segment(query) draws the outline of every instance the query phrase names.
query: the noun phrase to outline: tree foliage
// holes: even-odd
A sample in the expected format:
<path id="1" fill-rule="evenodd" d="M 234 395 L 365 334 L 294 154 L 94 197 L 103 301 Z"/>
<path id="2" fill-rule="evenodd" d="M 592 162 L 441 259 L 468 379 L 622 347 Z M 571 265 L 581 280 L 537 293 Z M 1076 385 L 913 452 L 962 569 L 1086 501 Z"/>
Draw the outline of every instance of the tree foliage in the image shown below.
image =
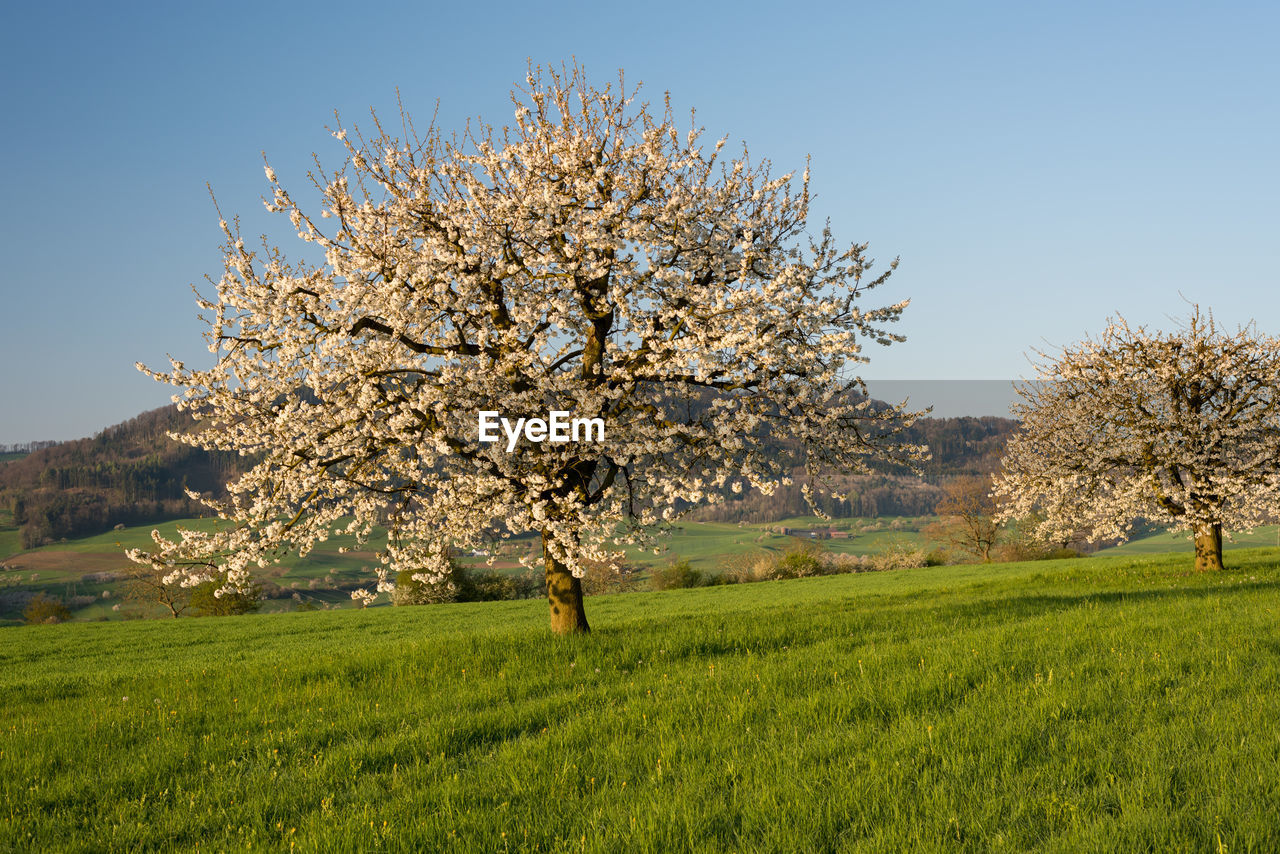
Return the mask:
<path id="1" fill-rule="evenodd" d="M 726 489 L 771 491 L 802 466 L 808 488 L 823 490 L 829 472 L 861 470 L 877 455 L 911 459 L 919 449 L 892 440 L 903 413 L 871 406 L 856 372 L 864 343 L 903 340 L 887 329 L 908 303 L 866 308 L 861 298 L 885 282 L 896 263 L 874 276 L 863 244 L 837 245 L 829 230 L 808 234 L 809 175 L 773 177 L 769 163 L 722 156 L 725 140 L 708 144 L 697 127 L 679 130 L 670 107 L 653 113 L 622 80 L 598 90 L 577 69 L 531 72 L 513 96 L 514 125 L 497 130 L 481 122 L 447 141 L 433 125 L 422 134 L 403 116 L 405 138 L 337 126 L 347 157 L 342 169 L 314 177 L 325 203 L 318 219 L 305 213 L 268 166 L 270 209 L 288 216 L 303 241 L 324 251 L 321 267 L 289 262 L 274 246 L 252 251 L 226 222 L 225 271 L 210 298 L 202 297 L 214 367 L 146 372 L 181 389 L 181 401 L 203 424 L 183 440 L 207 448 L 260 454 L 262 461 L 208 506 L 237 525 L 215 535 L 190 531 L 131 558 L 199 583 L 220 567 L 234 585 L 287 548 L 305 552 L 336 529 L 363 539 L 382 525 L 390 534 L 379 572 L 383 591 L 405 569 L 430 582 L 448 574 L 447 548 L 479 546 L 485 537 L 540 531 L 555 631 L 585 630 L 580 577 L 590 562 L 610 559 L 619 542 L 644 542 L 655 527 Z M 560 410 L 606 421 L 603 443 L 480 443 L 477 414 L 489 409 L 514 419 Z"/>
<path id="2" fill-rule="evenodd" d="M 1171 334 L 1130 327 L 1121 317 L 1111 322 L 1099 339 L 1083 341 L 1037 367 L 1039 380 L 1020 389 L 1025 402 L 1017 407 L 1024 421 L 1021 430 L 1011 439 L 996 486 L 1004 518 L 1042 514 L 1036 532 L 1046 540 L 1068 541 L 1080 535 L 1091 541 L 1126 538 L 1138 517 L 1193 533 L 1197 569 L 1221 568 L 1221 530 L 1248 528 L 1267 521 L 1277 510 L 1280 488 L 1280 339 L 1262 334 L 1252 324 L 1229 335 L 1197 307 L 1186 324 Z"/>
<path id="3" fill-rule="evenodd" d="M 63 622 L 70 619 L 71 615 L 70 610 L 61 599 L 38 591 L 27 603 L 23 611 L 23 618 L 29 624 L 52 623 Z"/>
<path id="4" fill-rule="evenodd" d="M 994 518 L 996 511 L 995 502 L 991 494 L 992 482 L 990 476 L 969 475 L 954 478 L 943 487 L 943 496 L 934 509 L 940 519 L 926 527 L 925 532 L 931 539 L 985 562 L 992 561 L 992 553 L 1000 538 L 1000 525 Z"/>

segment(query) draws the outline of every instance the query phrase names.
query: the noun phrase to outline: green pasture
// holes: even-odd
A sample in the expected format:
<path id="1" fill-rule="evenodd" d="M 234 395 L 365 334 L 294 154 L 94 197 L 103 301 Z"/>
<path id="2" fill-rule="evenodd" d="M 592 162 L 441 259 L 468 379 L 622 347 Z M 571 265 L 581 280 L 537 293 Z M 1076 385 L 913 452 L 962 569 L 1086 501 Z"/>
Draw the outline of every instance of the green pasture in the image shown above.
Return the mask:
<path id="1" fill-rule="evenodd" d="M 628 560 L 652 567 L 675 560 L 688 560 L 694 568 L 712 572 L 720 570 L 729 558 L 761 551 L 780 553 L 792 547 L 799 541 L 810 542 L 827 551 L 857 554 L 876 554 L 895 548 L 927 548 L 927 539 L 919 532 L 929 519 L 898 519 L 892 518 L 823 520 L 816 517 L 796 517 L 769 524 L 744 524 L 701 522 L 687 522 L 676 525 L 658 544 L 663 548 L 658 554 L 638 549 L 628 549 Z M 850 532 L 853 536 L 847 539 L 814 540 L 808 537 L 785 535 L 775 532 L 783 527 L 805 531 L 828 527 Z"/>
<path id="2" fill-rule="evenodd" d="M 21 550 L 21 541 L 18 529 L 11 527 L 0 527 L 0 557 L 6 556 L 17 553 Z"/>
<path id="3" fill-rule="evenodd" d="M 149 548 L 153 546 L 152 531 L 155 530 L 168 539 L 177 539 L 179 528 L 193 530 L 212 531 L 230 523 L 213 518 L 188 518 L 159 523 L 128 527 L 96 535 L 43 546 L 38 551 L 104 552 L 129 548 Z M 345 546 L 353 548 L 358 547 L 353 537 L 335 537 L 318 546 L 317 552 L 336 555 L 339 547 Z M 371 537 L 370 543 L 359 548 L 376 549 L 385 546 L 385 536 Z"/>
<path id="4" fill-rule="evenodd" d="M 1272 851 L 1280 849 L 1280 631 L 1280 555 L 1274 549 L 1236 551 L 1225 573 L 1195 574 L 1187 556 L 1121 556 L 1035 563 L 945 567 L 595 598 L 587 602 L 594 634 L 566 639 L 549 635 L 545 602 L 529 601 L 119 623 L 78 623 L 3 629 L 0 662 L 0 850 L 587 851 Z"/>
<path id="5" fill-rule="evenodd" d="M 1162 532 L 1143 537 L 1103 551 L 1104 554 L 1127 555 L 1152 554 L 1177 552 L 1194 553 L 1194 548 L 1187 531 L 1176 533 Z M 1280 547 L 1280 526 L 1262 526 L 1250 532 L 1230 532 L 1230 539 L 1224 538 L 1224 551 L 1245 548 L 1273 548 Z"/>

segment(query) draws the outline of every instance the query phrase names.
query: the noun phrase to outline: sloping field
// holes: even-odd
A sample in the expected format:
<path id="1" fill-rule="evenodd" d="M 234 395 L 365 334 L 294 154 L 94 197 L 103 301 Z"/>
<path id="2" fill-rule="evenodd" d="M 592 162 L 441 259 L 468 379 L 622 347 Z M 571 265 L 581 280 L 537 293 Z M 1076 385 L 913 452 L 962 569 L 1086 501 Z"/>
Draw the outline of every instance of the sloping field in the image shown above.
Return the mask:
<path id="1" fill-rule="evenodd" d="M 1104 554 L 1125 555 L 1138 555 L 1182 552 L 1190 554 L 1194 552 L 1193 543 L 1186 531 L 1175 533 L 1161 532 L 1105 550 Z M 1224 550 L 1233 550 L 1243 548 L 1280 547 L 1280 526 L 1271 525 L 1245 532 L 1230 532 L 1230 539 L 1224 538 Z"/>
<path id="2" fill-rule="evenodd" d="M 1280 562 L 1275 551 L 1237 551 L 1223 574 L 1192 574 L 1186 557 L 1137 557 L 925 569 L 591 599 L 594 634 L 561 640 L 547 633 L 545 604 L 536 601 L 4 629 L 0 661 L 0 850 L 597 851 L 1280 851 L 1280 632 Z"/>

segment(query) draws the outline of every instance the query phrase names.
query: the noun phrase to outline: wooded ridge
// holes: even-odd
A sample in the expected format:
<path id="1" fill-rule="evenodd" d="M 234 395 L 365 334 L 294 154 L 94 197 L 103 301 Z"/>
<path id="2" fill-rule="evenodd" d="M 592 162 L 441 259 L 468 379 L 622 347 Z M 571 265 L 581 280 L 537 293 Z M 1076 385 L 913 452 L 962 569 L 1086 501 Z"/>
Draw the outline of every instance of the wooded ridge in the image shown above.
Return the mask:
<path id="1" fill-rule="evenodd" d="M 185 495 L 185 489 L 221 495 L 225 483 L 246 470 L 252 461 L 230 453 L 204 451 L 170 439 L 167 433 L 191 430 L 193 422 L 188 414 L 169 406 L 145 412 L 89 438 L 54 444 L 40 442 L 32 453 L 0 464 L 0 506 L 9 508 L 20 531 L 22 547 L 31 548 L 60 540 L 102 533 L 117 525 L 137 525 L 202 514 L 205 508 Z M 996 469 L 1007 439 L 1019 423 L 1010 418 L 922 418 L 900 435 L 902 440 L 927 445 L 932 453 L 920 476 L 886 463 L 876 464 L 872 474 L 837 476 L 835 482 L 848 493 L 844 500 L 823 499 L 820 508 L 834 516 L 909 516 L 930 514 L 941 495 L 939 484 L 956 475 L 990 473 Z M 765 496 L 755 490 L 738 496 L 726 492 L 724 502 L 696 509 L 690 518 L 706 521 L 765 522 L 808 513 L 798 471 L 796 482 Z"/>

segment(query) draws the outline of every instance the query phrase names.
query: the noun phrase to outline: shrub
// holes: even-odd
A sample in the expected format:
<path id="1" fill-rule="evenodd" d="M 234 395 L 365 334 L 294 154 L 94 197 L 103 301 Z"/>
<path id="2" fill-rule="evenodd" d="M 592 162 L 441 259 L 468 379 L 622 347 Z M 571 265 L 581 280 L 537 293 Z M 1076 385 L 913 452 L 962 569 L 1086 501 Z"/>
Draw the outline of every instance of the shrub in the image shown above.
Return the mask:
<path id="1" fill-rule="evenodd" d="M 862 572 L 868 571 L 870 566 L 866 556 L 842 553 L 821 553 L 820 558 L 824 564 L 825 574 L 840 574 Z"/>
<path id="2" fill-rule="evenodd" d="M 617 560 L 588 562 L 586 575 L 583 579 L 584 592 L 590 595 L 595 595 L 630 592 L 637 590 L 640 584 L 639 571 L 636 567 Z"/>
<path id="3" fill-rule="evenodd" d="M 40 592 L 30 599 L 23 611 L 23 618 L 28 624 L 57 623 L 70 619 L 70 611 L 64 603 L 59 599 Z"/>
<path id="4" fill-rule="evenodd" d="M 692 567 L 688 560 L 679 560 L 671 563 L 664 567 L 657 568 L 653 571 L 651 582 L 654 590 L 664 590 L 699 587 L 706 585 L 706 578 L 702 572 Z"/>
<path id="5" fill-rule="evenodd" d="M 996 552 L 996 559 L 1000 562 L 1015 562 L 1041 560 L 1046 558 L 1051 552 L 1050 548 L 1046 545 L 1031 539 L 1019 539 L 1000 546 Z"/>
<path id="6" fill-rule="evenodd" d="M 280 599 L 289 598 L 292 594 L 292 588 L 286 588 L 271 580 L 258 581 L 258 592 L 261 599 Z"/>
<path id="7" fill-rule="evenodd" d="M 751 583 L 767 579 L 775 561 L 768 553 L 741 553 L 730 557 L 721 565 L 721 571 L 718 576 L 718 582 L 722 584 Z"/>
<path id="8" fill-rule="evenodd" d="M 494 601 L 533 598 L 545 593 L 545 581 L 540 573 L 507 574 L 493 571 L 471 570 L 451 559 L 449 575 L 433 582 L 414 579 L 412 571 L 402 571 L 397 575 L 395 588 L 392 593 L 393 605 L 420 605 L 456 602 Z"/>
<path id="9" fill-rule="evenodd" d="M 950 563 L 949 558 L 945 550 L 935 549 L 928 552 L 925 556 L 924 565 L 929 567 L 936 566 L 944 566 Z"/>
<path id="10" fill-rule="evenodd" d="M 430 581 L 414 578 L 415 573 L 410 570 L 401 571 L 397 576 L 395 587 L 391 594 L 392 604 L 398 606 L 437 604 L 458 601 L 460 587 L 466 585 L 465 570 L 451 560 L 449 574 L 437 580 Z"/>
<path id="11" fill-rule="evenodd" d="M 877 571 L 922 567 L 926 565 L 927 553 L 922 549 L 914 549 L 904 546 L 895 546 L 881 553 L 869 556 L 869 563 L 872 570 Z"/>
<path id="12" fill-rule="evenodd" d="M 319 609 L 316 601 L 310 598 L 305 598 L 295 592 L 292 597 L 294 603 L 294 611 L 303 612 L 315 611 Z"/>
<path id="13" fill-rule="evenodd" d="M 249 592 L 233 592 L 218 596 L 214 594 L 225 582 L 225 574 L 221 574 L 218 579 L 205 582 L 193 588 L 190 603 L 190 609 L 195 616 L 226 616 L 239 615 L 256 611 L 260 608 L 263 595 L 261 585 L 253 580 Z"/>
<path id="14" fill-rule="evenodd" d="M 816 544 L 801 542 L 791 547 L 776 560 L 769 574 L 769 578 L 775 580 L 801 578 L 829 574 L 828 566 L 820 557 L 821 552 Z"/>
<path id="15" fill-rule="evenodd" d="M 496 601 L 535 598 L 545 595 L 545 574 L 537 571 L 515 574 L 511 574 L 488 570 L 468 571 L 463 567 L 459 569 L 466 581 L 457 601 Z"/>

